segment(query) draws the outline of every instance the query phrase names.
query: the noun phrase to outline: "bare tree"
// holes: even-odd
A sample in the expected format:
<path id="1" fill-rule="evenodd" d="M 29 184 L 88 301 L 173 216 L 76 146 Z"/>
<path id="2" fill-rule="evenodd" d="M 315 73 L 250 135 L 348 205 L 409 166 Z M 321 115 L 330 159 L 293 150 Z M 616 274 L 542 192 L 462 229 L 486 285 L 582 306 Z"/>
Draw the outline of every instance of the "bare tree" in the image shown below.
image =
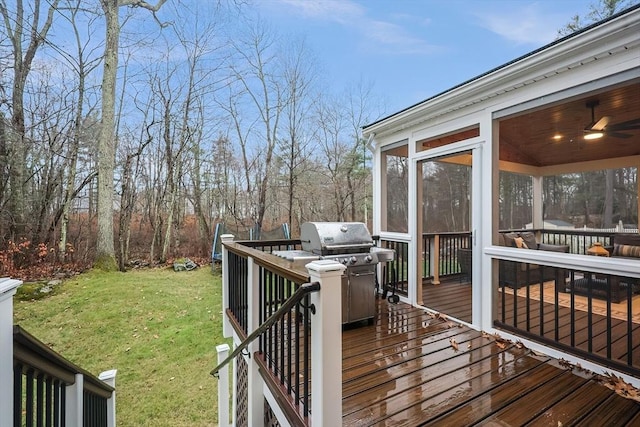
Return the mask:
<path id="1" fill-rule="evenodd" d="M 370 177 L 366 164 L 367 153 L 364 141 L 361 137 L 360 128 L 376 115 L 378 104 L 372 95 L 371 86 L 361 83 L 349 87 L 345 94 L 339 98 L 326 97 L 317 103 L 316 112 L 316 126 L 319 130 L 317 135 L 326 166 L 326 170 L 333 190 L 334 220 L 339 221 L 349 220 L 353 221 L 358 219 L 358 208 L 363 207 L 363 216 L 366 216 L 366 182 Z"/>
<path id="2" fill-rule="evenodd" d="M 115 152 L 116 142 L 115 133 L 115 121 L 116 81 L 118 62 L 120 26 L 118 12 L 119 8 L 124 6 L 140 7 L 148 10 L 154 15 L 167 0 L 157 0 L 155 6 L 143 0 L 100 0 L 106 23 L 105 43 L 102 85 L 102 112 L 101 127 L 98 142 L 98 228 L 95 266 L 107 270 L 113 270 L 117 268 L 115 256 L 113 218 Z"/>
<path id="3" fill-rule="evenodd" d="M 255 210 L 253 215 L 258 232 L 262 230 L 267 204 L 267 198 L 273 172 L 272 164 L 277 141 L 277 135 L 283 110 L 285 105 L 283 77 L 277 56 L 277 44 L 274 34 L 260 22 L 248 25 L 248 33 L 232 43 L 237 60 L 230 67 L 232 77 L 238 87 L 225 107 L 232 117 L 237 136 L 242 149 L 242 156 L 247 176 L 247 192 L 250 196 L 253 192 L 252 186 L 256 187 Z M 245 102 L 244 107 L 253 109 L 256 119 L 250 123 L 248 127 L 243 127 L 238 102 Z M 253 157 L 249 155 L 252 141 L 249 137 L 256 135 L 260 139 L 259 145 L 254 143 L 254 148 L 258 148 Z"/>
<path id="4" fill-rule="evenodd" d="M 25 16 L 23 0 L 15 0 L 15 11 L 10 11 L 5 0 L 0 0 L 0 13 L 3 19 L 4 32 L 11 42 L 13 53 L 13 86 L 12 95 L 11 134 L 13 141 L 8 151 L 11 161 L 9 179 L 11 190 L 9 204 L 9 209 L 12 213 L 11 223 L 10 227 L 13 241 L 20 237 L 25 237 L 25 223 L 26 219 L 25 198 L 25 185 L 27 180 L 25 169 L 28 142 L 25 137 L 24 94 L 25 85 L 37 50 L 45 41 L 53 20 L 54 13 L 58 5 L 58 0 L 48 2 L 49 6 L 44 23 L 40 25 L 42 0 L 32 0 L 28 3 L 31 7 L 31 17 Z"/>
<path id="5" fill-rule="evenodd" d="M 598 0 L 589 6 L 589 11 L 586 16 L 581 16 L 577 14 L 572 17 L 570 21 L 557 31 L 557 38 L 559 38 L 573 33 L 591 24 L 605 19 L 626 8 L 638 3 L 638 0 Z"/>
<path id="6" fill-rule="evenodd" d="M 76 188 L 77 167 L 79 153 L 85 115 L 87 80 L 88 75 L 99 66 L 100 58 L 95 57 L 94 52 L 90 45 L 90 40 L 82 40 L 79 29 L 78 16 L 81 11 L 81 0 L 69 0 L 65 9 L 69 14 L 62 14 L 69 22 L 71 26 L 76 49 L 75 56 L 62 49 L 57 49 L 58 53 L 65 59 L 77 76 L 77 94 L 73 103 L 75 111 L 71 139 L 66 156 L 68 160 L 67 173 L 62 204 L 49 229 L 54 230 L 60 220 L 60 235 L 58 241 L 58 260 L 64 262 L 66 257 L 68 238 L 69 214 L 74 197 L 96 176 L 98 172 L 92 171 Z M 97 16 L 92 14 L 86 24 L 88 34 L 92 34 L 93 23 Z"/>
<path id="7" fill-rule="evenodd" d="M 368 223 L 368 201 L 372 199 L 368 194 L 369 190 L 366 185 L 371 179 L 367 164 L 368 152 L 365 141 L 362 137 L 361 130 L 363 126 L 375 120 L 381 116 L 382 108 L 380 101 L 374 97 L 372 84 L 360 81 L 349 88 L 346 97 L 347 108 L 344 112 L 347 118 L 348 126 L 348 136 L 352 143 L 348 154 L 345 160 L 348 164 L 346 170 L 347 191 L 349 195 L 351 211 L 351 220 L 356 220 L 358 216 L 357 211 L 360 203 L 362 207 L 363 222 Z"/>
<path id="8" fill-rule="evenodd" d="M 298 189 L 298 179 L 309 165 L 307 161 L 313 148 L 311 143 L 312 137 L 306 129 L 315 128 L 310 124 L 311 115 L 313 90 L 312 86 L 315 80 L 315 65 L 309 55 L 303 40 L 292 43 L 286 50 L 284 61 L 285 97 L 287 101 L 284 112 L 285 116 L 284 135 L 279 145 L 287 177 L 287 200 L 288 222 L 292 228 L 295 215 L 295 196 Z"/>
<path id="9" fill-rule="evenodd" d="M 341 110 L 341 101 L 326 96 L 316 102 L 316 125 L 318 129 L 317 138 L 319 146 L 322 152 L 326 174 L 331 186 L 333 204 L 332 221 L 347 221 L 347 205 L 348 195 L 346 191 L 344 176 L 346 167 L 344 161 L 350 150 L 349 146 L 345 140 L 346 120 Z"/>

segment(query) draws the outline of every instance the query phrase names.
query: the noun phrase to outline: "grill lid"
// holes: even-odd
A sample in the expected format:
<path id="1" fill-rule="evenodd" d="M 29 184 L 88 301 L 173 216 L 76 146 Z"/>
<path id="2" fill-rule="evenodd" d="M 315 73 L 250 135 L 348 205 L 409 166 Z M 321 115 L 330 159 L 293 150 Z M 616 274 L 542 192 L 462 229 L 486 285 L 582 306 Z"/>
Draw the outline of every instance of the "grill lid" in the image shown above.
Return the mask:
<path id="1" fill-rule="evenodd" d="M 308 222 L 301 225 L 300 238 L 303 250 L 323 255 L 342 253 L 351 253 L 367 251 L 374 245 L 373 239 L 369 233 L 365 224 L 360 222 Z"/>

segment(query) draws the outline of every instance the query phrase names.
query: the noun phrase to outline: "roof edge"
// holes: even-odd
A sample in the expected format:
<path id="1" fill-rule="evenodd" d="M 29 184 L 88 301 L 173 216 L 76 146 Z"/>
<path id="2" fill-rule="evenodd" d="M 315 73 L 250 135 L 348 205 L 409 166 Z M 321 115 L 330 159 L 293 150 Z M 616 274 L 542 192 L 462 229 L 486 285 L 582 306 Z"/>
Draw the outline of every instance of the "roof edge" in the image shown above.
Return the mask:
<path id="1" fill-rule="evenodd" d="M 379 119 L 369 124 L 362 126 L 363 133 L 370 128 L 409 111 L 429 102 L 452 92 L 456 90 L 497 72 L 562 43 L 566 41 L 577 37 L 582 34 L 632 12 L 640 8 L 640 2 L 607 18 L 589 25 L 568 35 L 555 40 L 543 46 L 483 73 L 443 91 L 389 115 Z"/>

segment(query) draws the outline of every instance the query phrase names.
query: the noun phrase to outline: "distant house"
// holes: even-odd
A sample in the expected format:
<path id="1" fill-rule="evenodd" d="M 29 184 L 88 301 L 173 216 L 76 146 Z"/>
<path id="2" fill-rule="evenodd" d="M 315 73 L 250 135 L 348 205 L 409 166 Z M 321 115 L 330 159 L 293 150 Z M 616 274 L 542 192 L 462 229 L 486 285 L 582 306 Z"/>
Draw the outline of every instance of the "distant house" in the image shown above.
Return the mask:
<path id="1" fill-rule="evenodd" d="M 543 221 L 543 229 L 575 229 L 575 225 L 563 220 L 555 219 L 548 219 Z M 533 229 L 533 223 L 529 223 L 525 225 L 525 229 Z"/>

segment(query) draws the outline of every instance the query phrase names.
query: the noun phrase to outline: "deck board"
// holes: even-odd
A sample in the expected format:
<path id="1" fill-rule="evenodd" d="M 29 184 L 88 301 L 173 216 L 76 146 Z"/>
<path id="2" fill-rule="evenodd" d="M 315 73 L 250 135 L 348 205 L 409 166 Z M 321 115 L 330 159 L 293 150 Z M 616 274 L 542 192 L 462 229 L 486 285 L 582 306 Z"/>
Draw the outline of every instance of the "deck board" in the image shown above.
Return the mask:
<path id="1" fill-rule="evenodd" d="M 379 298 L 376 318 L 372 324 L 363 323 L 343 330 L 343 426 L 391 425 L 396 426 L 485 424 L 490 425 L 522 425 L 529 422 L 533 425 L 570 425 L 577 422 L 605 425 L 623 425 L 635 417 L 640 420 L 640 404 L 617 395 L 585 374 L 576 375 L 550 358 L 534 355 L 525 348 L 509 344 L 505 346 L 479 332 L 435 316 L 421 309 L 402 304 L 392 304 Z M 539 309 L 530 319 L 537 328 Z M 452 344 L 451 338 L 457 343 L 457 351 Z M 605 411 L 608 404 L 614 412 Z"/>
<path id="2" fill-rule="evenodd" d="M 584 372 L 575 373 L 549 357 L 537 355 L 517 344 L 497 342 L 495 338 L 456 323 L 450 319 L 460 313 L 441 312 L 443 316 L 401 303 L 394 304 L 378 297 L 376 315 L 372 322 L 362 322 L 344 327 L 342 337 L 343 426 L 492 425 L 531 425 L 535 426 L 604 425 L 640 425 L 640 404 L 617 395 Z M 518 326 L 523 327 L 528 323 L 531 331 L 539 332 L 541 322 L 549 338 L 553 338 L 556 312 L 549 304 L 530 299 L 531 309 L 527 315 L 522 302 L 525 298 L 506 295 L 507 313 L 512 309 L 511 303 L 518 305 Z M 431 287 L 449 300 L 462 299 L 471 287 L 455 286 L 447 289 L 446 284 Z M 600 331 L 591 344 L 599 350 L 606 332 L 606 322 L 594 314 L 591 319 L 595 331 Z M 581 345 L 585 345 L 585 334 L 581 332 L 588 320 L 587 314 L 578 310 L 575 314 L 576 336 Z M 558 329 L 558 334 L 563 341 L 569 343 L 571 331 L 567 326 Z M 614 319 L 611 331 L 613 337 L 627 331 Z M 568 307 L 557 310 L 558 319 L 570 320 Z M 615 339 L 610 350 L 617 356 L 625 346 L 617 344 Z M 640 325 L 634 325 L 634 342 L 640 343 Z M 302 380 L 302 374 L 292 369 L 286 376 Z M 464 310 L 464 305 L 459 303 L 458 308 Z"/>

